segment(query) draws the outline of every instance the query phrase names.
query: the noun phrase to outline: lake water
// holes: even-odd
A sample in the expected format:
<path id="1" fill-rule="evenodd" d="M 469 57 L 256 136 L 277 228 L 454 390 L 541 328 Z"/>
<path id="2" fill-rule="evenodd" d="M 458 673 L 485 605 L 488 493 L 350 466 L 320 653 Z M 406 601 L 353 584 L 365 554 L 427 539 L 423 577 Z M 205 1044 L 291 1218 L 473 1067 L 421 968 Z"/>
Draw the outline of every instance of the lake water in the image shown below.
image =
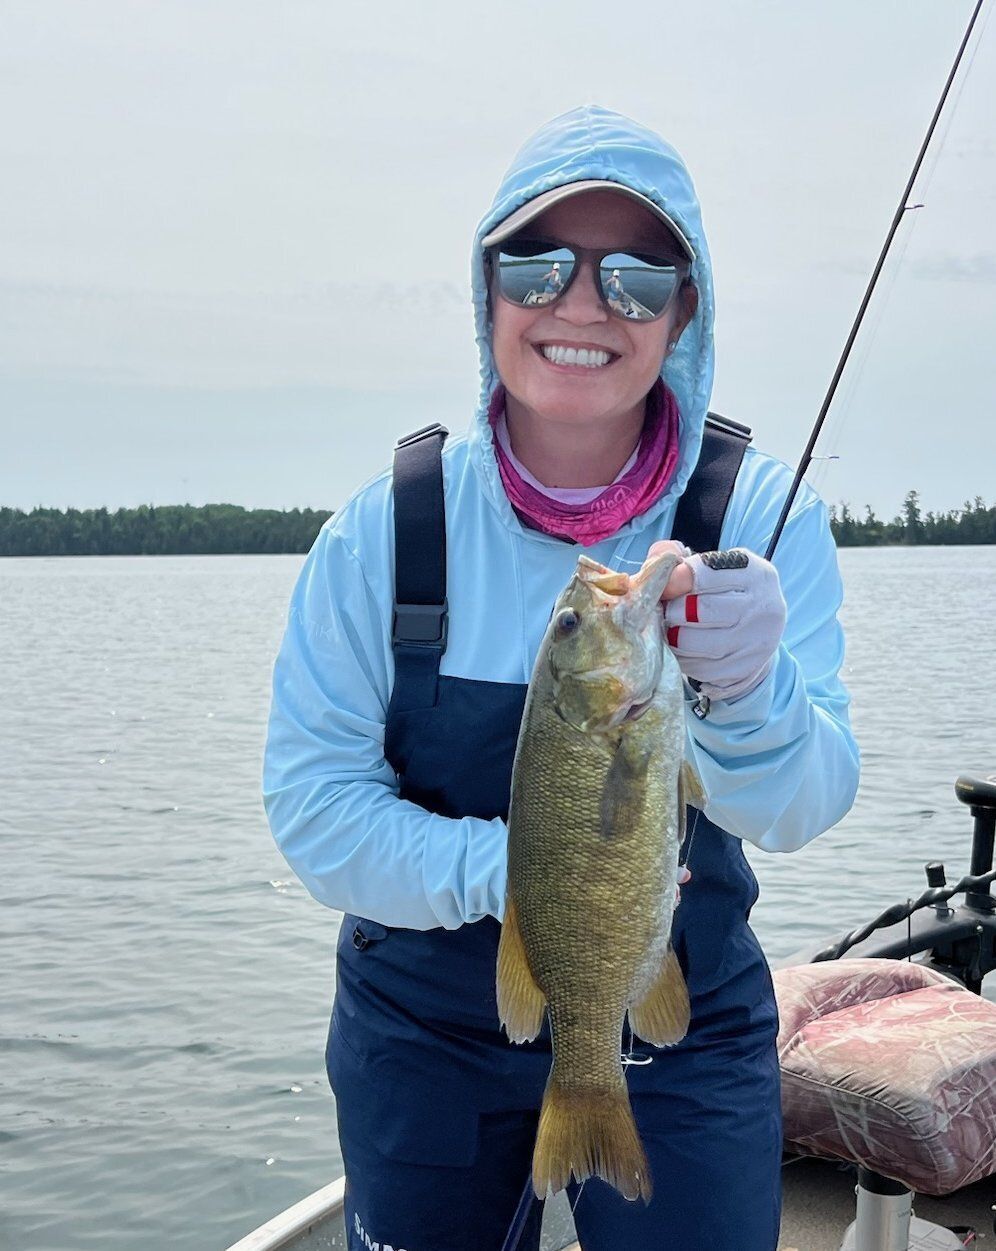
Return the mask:
<path id="1" fill-rule="evenodd" d="M 0 846 L 0 1248 L 21 1251 L 218 1251 L 267 1217 L 340 1173 L 334 1111 L 322 1064 L 339 916 L 312 902 L 272 845 L 258 796 L 270 672 L 299 556 L 0 560 Z M 763 886 L 754 924 L 771 959 L 862 921 L 886 904 L 922 890 L 924 860 L 942 857 L 952 873 L 967 870 L 971 820 L 951 791 L 956 773 L 996 771 L 996 548 L 847 550 L 841 553 L 846 586 L 847 674 L 864 765 L 859 801 L 841 826 L 793 856 L 750 856 Z"/>

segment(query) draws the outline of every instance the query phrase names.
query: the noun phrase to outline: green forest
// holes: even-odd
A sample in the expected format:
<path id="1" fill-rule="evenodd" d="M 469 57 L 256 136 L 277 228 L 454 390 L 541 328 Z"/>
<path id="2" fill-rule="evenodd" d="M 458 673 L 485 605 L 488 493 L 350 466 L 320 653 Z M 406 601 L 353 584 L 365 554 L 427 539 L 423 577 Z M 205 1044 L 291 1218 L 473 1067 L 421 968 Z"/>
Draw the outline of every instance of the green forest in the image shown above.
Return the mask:
<path id="1" fill-rule="evenodd" d="M 215 504 L 200 506 L 143 506 L 110 512 L 105 508 L 88 510 L 36 508 L 28 512 L 0 507 L 0 556 L 119 555 L 183 555 L 271 553 L 306 553 L 330 512 L 306 509 L 280 510 L 246 509 L 237 505 Z"/>
<path id="2" fill-rule="evenodd" d="M 864 517 L 853 516 L 846 502 L 830 507 L 831 528 L 838 546 L 933 545 L 996 544 L 996 506 L 987 506 L 981 497 L 965 502 L 961 508 L 942 513 L 922 512 L 918 492 L 912 490 L 906 494 L 901 511 L 890 522 L 877 518 L 871 508 L 866 506 Z"/>
<path id="3" fill-rule="evenodd" d="M 248 554 L 252 553 L 306 553 L 330 512 L 307 509 L 279 510 L 247 509 L 232 504 L 144 506 L 114 511 L 38 508 L 28 511 L 0 507 L 0 556 Z M 832 529 L 838 546 L 996 544 L 996 506 L 987 506 L 980 497 L 946 513 L 922 512 L 917 491 L 908 492 L 901 511 L 890 521 L 880 520 L 867 506 L 863 517 L 854 515 L 846 502 L 830 507 Z"/>

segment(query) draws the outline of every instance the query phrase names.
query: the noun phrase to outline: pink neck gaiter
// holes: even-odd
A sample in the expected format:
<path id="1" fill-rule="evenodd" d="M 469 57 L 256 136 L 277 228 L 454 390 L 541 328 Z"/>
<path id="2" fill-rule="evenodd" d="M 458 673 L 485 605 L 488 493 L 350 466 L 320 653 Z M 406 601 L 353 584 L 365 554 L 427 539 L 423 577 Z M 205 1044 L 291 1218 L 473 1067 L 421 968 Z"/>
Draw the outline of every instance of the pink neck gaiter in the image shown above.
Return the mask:
<path id="1" fill-rule="evenodd" d="M 525 480 L 500 442 L 496 428 L 504 415 L 505 389 L 499 385 L 489 405 L 488 418 L 492 428 L 494 450 L 504 488 L 511 503 L 523 521 L 546 534 L 590 547 L 617 532 L 622 525 L 644 512 L 661 496 L 672 478 L 678 457 L 679 409 L 673 393 L 659 378 L 648 395 L 644 428 L 635 456 L 616 480 L 587 502 L 571 503 L 553 498 Z"/>

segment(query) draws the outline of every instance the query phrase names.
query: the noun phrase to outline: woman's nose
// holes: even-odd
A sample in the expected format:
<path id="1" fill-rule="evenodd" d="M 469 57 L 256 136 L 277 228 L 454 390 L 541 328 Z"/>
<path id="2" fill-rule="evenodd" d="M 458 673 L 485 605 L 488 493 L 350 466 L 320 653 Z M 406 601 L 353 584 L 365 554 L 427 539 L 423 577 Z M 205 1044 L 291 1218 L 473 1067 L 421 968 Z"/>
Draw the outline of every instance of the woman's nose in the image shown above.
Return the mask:
<path id="1" fill-rule="evenodd" d="M 555 315 L 571 324 L 581 325 L 607 321 L 608 313 L 602 300 L 596 281 L 593 266 L 584 263 L 580 268 L 573 281 L 553 309 Z"/>

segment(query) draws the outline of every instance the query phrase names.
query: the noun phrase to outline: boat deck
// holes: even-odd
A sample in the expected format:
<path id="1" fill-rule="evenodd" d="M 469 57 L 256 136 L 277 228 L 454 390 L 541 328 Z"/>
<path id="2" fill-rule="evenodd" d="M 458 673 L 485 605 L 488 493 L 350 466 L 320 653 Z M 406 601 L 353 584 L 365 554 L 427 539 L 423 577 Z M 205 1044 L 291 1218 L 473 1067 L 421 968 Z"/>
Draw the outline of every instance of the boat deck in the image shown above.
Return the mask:
<path id="1" fill-rule="evenodd" d="M 845 1232 L 855 1216 L 855 1172 L 848 1167 L 821 1160 L 799 1158 L 788 1163 L 783 1170 L 784 1199 L 782 1226 L 777 1251 L 839 1251 Z M 947 1198 L 916 1197 L 914 1204 L 914 1213 L 923 1219 L 948 1227 L 970 1226 L 984 1236 L 993 1237 L 993 1207 L 996 1203 L 996 1177 L 992 1177 Z M 563 1251 L 582 1251 L 576 1241 Z"/>
<path id="2" fill-rule="evenodd" d="M 838 1251 L 855 1211 L 855 1171 L 847 1166 L 816 1159 L 793 1159 L 783 1167 L 784 1205 L 778 1251 Z M 339 1179 L 265 1224 L 231 1247 L 228 1251 L 343 1251 L 346 1245 L 342 1220 L 343 1180 Z M 982 1239 L 993 1238 L 993 1206 L 996 1202 L 996 1175 L 944 1199 L 918 1197 L 913 1204 L 916 1216 L 946 1227 L 969 1226 L 980 1234 L 979 1245 L 991 1245 Z M 563 1193 L 548 1205 L 544 1226 L 543 1251 L 582 1251 L 576 1241 L 566 1197 Z M 729 1245 L 721 1235 L 715 1243 L 717 1251 L 729 1251 Z"/>
<path id="3" fill-rule="evenodd" d="M 783 1168 L 784 1203 L 779 1251 L 839 1251 L 845 1231 L 854 1218 L 856 1172 L 846 1166 L 816 1159 L 795 1159 Z M 993 1206 L 996 1202 L 996 1177 L 990 1177 L 945 1198 L 919 1196 L 914 1199 L 914 1214 L 921 1218 L 947 1227 L 970 1226 L 990 1240 L 993 1236 Z"/>

